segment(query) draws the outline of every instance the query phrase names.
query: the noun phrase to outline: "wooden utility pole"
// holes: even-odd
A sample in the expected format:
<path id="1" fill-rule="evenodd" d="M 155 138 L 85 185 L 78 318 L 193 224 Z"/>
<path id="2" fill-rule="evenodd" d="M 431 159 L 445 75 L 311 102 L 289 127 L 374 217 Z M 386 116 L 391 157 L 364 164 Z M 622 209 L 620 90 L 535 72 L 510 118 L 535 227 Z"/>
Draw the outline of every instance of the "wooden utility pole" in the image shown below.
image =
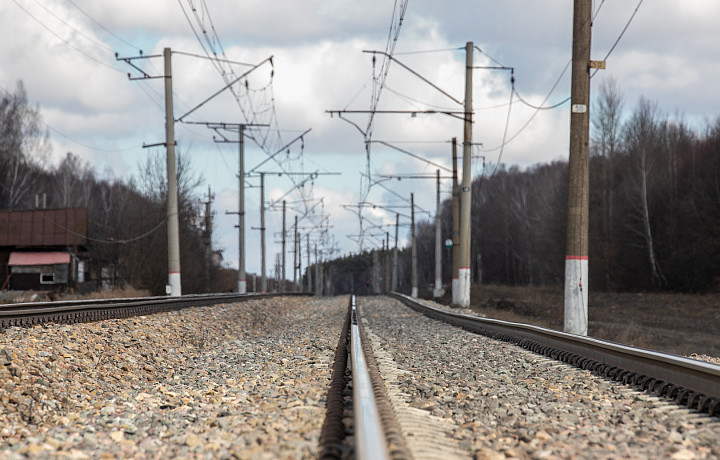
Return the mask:
<path id="1" fill-rule="evenodd" d="M 412 261 L 412 265 L 411 269 L 412 277 L 411 298 L 418 298 L 418 285 L 417 262 L 417 251 L 415 231 L 415 223 L 414 200 L 414 195 L 415 194 L 411 193 L 411 243 Z"/>
<path id="2" fill-rule="evenodd" d="M 588 320 L 588 232 L 589 210 L 589 124 L 590 62 L 592 0 L 574 0 L 572 63 L 570 140 L 567 239 L 565 270 L 564 331 L 587 336 Z"/>
<path id="3" fill-rule="evenodd" d="M 179 234 L 178 200 L 176 168 L 175 145 L 173 103 L 172 80 L 171 48 L 164 48 L 164 78 L 166 125 L 166 168 L 168 186 L 167 207 L 168 253 L 168 294 L 172 296 L 181 296 L 181 280 Z"/>
<path id="4" fill-rule="evenodd" d="M 454 136 L 452 139 L 452 233 L 451 237 L 452 241 L 452 257 L 451 274 L 452 282 L 451 286 L 452 292 L 452 304 L 455 305 L 458 303 L 458 295 L 459 291 L 458 286 L 459 250 L 459 221 L 460 211 L 458 177 L 457 164 L 457 140 Z"/>
<path id="5" fill-rule="evenodd" d="M 471 190 L 472 184 L 471 163 L 472 131 L 472 108 L 473 42 L 466 42 L 466 69 L 464 111 L 463 170 L 462 182 L 460 190 L 460 221 L 459 236 L 460 242 L 458 276 L 458 295 L 456 301 L 457 306 L 467 308 L 470 304 L 471 270 L 470 245 L 471 219 Z"/>

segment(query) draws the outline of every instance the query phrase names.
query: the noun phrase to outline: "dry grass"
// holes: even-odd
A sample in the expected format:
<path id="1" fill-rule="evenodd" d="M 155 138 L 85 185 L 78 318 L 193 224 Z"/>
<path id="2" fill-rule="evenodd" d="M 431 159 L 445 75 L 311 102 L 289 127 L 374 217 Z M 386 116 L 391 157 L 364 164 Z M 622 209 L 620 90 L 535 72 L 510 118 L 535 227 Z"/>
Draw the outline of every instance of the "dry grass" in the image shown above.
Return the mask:
<path id="1" fill-rule="evenodd" d="M 84 295 L 70 294 L 59 294 L 49 291 L 10 291 L 0 292 L 0 304 L 26 303 L 29 302 L 42 302 L 68 300 L 89 299 L 129 298 L 136 297 L 146 297 L 150 295 L 149 290 L 139 290 L 129 286 L 122 288 L 116 288 L 109 290 L 101 290 Z"/>
<path id="2" fill-rule="evenodd" d="M 717 333 L 717 327 L 720 323 L 720 294 L 697 295 L 666 293 L 591 293 L 589 300 L 589 336 L 630 345 L 684 355 L 696 353 L 720 357 L 720 337 Z M 528 323 L 559 330 L 563 329 L 564 295 L 562 286 L 536 287 L 519 287 L 492 285 L 473 285 L 471 295 L 471 308 L 476 312 L 488 317 L 510 321 Z"/>
<path id="3" fill-rule="evenodd" d="M 80 297 L 83 299 L 98 299 L 121 298 L 142 297 L 146 297 L 150 296 L 150 290 L 140 290 L 130 286 L 126 286 L 122 288 L 114 288 L 110 290 L 104 290 L 96 291 Z M 73 296 L 74 300 L 79 296 Z"/>

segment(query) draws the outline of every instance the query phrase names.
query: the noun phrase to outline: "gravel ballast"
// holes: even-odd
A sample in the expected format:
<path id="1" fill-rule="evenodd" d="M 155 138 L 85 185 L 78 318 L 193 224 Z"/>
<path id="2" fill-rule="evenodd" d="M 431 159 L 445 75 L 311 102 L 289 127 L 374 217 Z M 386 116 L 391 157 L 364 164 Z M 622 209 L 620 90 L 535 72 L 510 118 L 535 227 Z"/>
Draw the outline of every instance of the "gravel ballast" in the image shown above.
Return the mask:
<path id="1" fill-rule="evenodd" d="M 720 420 L 679 406 L 601 378 L 590 373 L 540 356 L 508 343 L 492 340 L 428 318 L 387 297 L 358 299 L 360 314 L 376 342 L 372 346 L 390 355 L 396 368 L 393 386 L 399 390 L 405 405 L 423 410 L 430 416 L 441 418 L 455 425 L 448 434 L 468 458 L 484 459 L 521 458 L 650 458 L 687 459 L 720 457 Z"/>
<path id="2" fill-rule="evenodd" d="M 316 454 L 334 352 L 347 309 L 348 297 L 325 299 L 284 297 L 197 308 L 136 318 L 71 325 L 47 325 L 28 328 L 11 328 L 0 332 L 0 457 L 9 459 L 32 458 L 94 459 L 99 458 L 313 458 Z"/>

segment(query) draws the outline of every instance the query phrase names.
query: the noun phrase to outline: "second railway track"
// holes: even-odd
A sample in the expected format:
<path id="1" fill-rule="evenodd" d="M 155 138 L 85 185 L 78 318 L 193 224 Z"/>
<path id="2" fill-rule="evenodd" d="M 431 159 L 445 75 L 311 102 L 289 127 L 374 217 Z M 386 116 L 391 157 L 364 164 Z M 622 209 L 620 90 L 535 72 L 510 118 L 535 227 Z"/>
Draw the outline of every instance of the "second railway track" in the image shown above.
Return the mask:
<path id="1" fill-rule="evenodd" d="M 391 402 L 394 419 L 403 438 L 394 442 L 407 448 L 390 451 L 390 458 L 676 458 L 715 458 L 720 456 L 720 420 L 717 416 L 717 393 L 720 389 L 720 367 L 675 357 L 621 347 L 642 364 L 633 363 L 633 359 L 611 356 L 620 352 L 607 350 L 612 344 L 581 340 L 591 357 L 578 355 L 578 346 L 569 352 L 559 343 L 560 350 L 549 351 L 549 345 L 537 344 L 521 333 L 513 340 L 511 331 L 497 332 L 501 325 L 496 323 L 484 332 L 504 338 L 496 340 L 431 319 L 388 297 L 358 298 L 358 324 L 365 327 L 363 335 L 383 380 L 382 388 L 375 388 Z M 484 329 L 467 318 L 451 313 L 445 320 L 453 321 L 467 329 Z M 431 311 L 405 297 L 404 302 L 439 318 L 444 312 Z M 351 425 L 353 432 L 358 433 L 360 420 L 356 417 Z M 624 359 L 629 369 L 623 369 L 614 364 Z M 611 364 L 598 362 L 598 352 Z M 646 376 L 632 366 L 639 367 L 651 374 Z M 530 351 L 524 348 L 530 348 L 552 357 Z"/>

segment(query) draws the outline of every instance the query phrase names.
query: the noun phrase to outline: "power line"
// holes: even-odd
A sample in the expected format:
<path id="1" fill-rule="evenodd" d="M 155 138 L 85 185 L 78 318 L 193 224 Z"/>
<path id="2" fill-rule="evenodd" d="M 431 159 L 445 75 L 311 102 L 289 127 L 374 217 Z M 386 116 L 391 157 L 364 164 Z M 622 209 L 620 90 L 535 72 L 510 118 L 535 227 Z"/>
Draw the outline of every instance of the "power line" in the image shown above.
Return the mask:
<path id="1" fill-rule="evenodd" d="M 72 0 L 66 0 L 76 8 L 84 15 L 99 27 L 106 32 L 120 41 L 133 48 L 139 48 L 131 43 L 130 43 L 107 28 L 100 23 L 92 17 L 81 8 Z"/>
<path id="2" fill-rule="evenodd" d="M 542 109 L 544 104 L 554 91 L 572 62 L 570 59 L 553 86 L 543 100 L 540 106 L 535 107 L 535 111 L 522 127 L 513 135 L 506 141 L 501 145 L 497 147 L 489 149 L 483 149 L 482 151 L 486 152 L 490 152 L 502 149 L 504 145 L 505 145 L 511 142 L 521 134 L 534 119 L 537 115 Z M 560 105 L 566 103 L 570 98 L 564 100 Z M 513 92 L 517 95 L 517 91 Z M 514 89 L 514 82 L 513 87 Z"/>
<path id="3" fill-rule="evenodd" d="M 79 34 L 83 36 L 87 39 L 110 51 L 114 51 L 107 44 L 103 43 L 88 35 L 73 26 L 50 10 L 48 7 L 39 2 L 39 0 L 35 0 L 35 2 L 48 12 L 52 16 L 65 25 Z"/>
<path id="4" fill-rule="evenodd" d="M 637 13 L 644 0 L 639 0 L 638 4 L 619 35 L 610 49 L 603 60 L 606 61 L 615 49 L 626 32 Z M 596 74 L 599 69 L 595 69 L 590 77 L 592 78 Z"/>
<path id="5" fill-rule="evenodd" d="M 124 74 L 125 72 L 118 68 L 108 64 L 96 58 L 73 44 L 68 40 L 61 36 L 41 21 L 22 5 L 16 0 L 12 0 L 16 5 L 35 21 L 45 29 L 63 42 L 70 47 L 87 58 L 92 60 L 106 67 Z"/>
<path id="6" fill-rule="evenodd" d="M 108 152 L 114 153 L 115 152 L 127 151 L 138 148 L 141 146 L 134 146 L 126 148 L 118 149 L 111 149 L 101 148 L 84 143 L 73 138 L 63 133 L 52 126 L 46 123 L 45 124 L 47 127 L 59 135 L 69 140 L 74 143 L 90 149 L 95 151 Z"/>

